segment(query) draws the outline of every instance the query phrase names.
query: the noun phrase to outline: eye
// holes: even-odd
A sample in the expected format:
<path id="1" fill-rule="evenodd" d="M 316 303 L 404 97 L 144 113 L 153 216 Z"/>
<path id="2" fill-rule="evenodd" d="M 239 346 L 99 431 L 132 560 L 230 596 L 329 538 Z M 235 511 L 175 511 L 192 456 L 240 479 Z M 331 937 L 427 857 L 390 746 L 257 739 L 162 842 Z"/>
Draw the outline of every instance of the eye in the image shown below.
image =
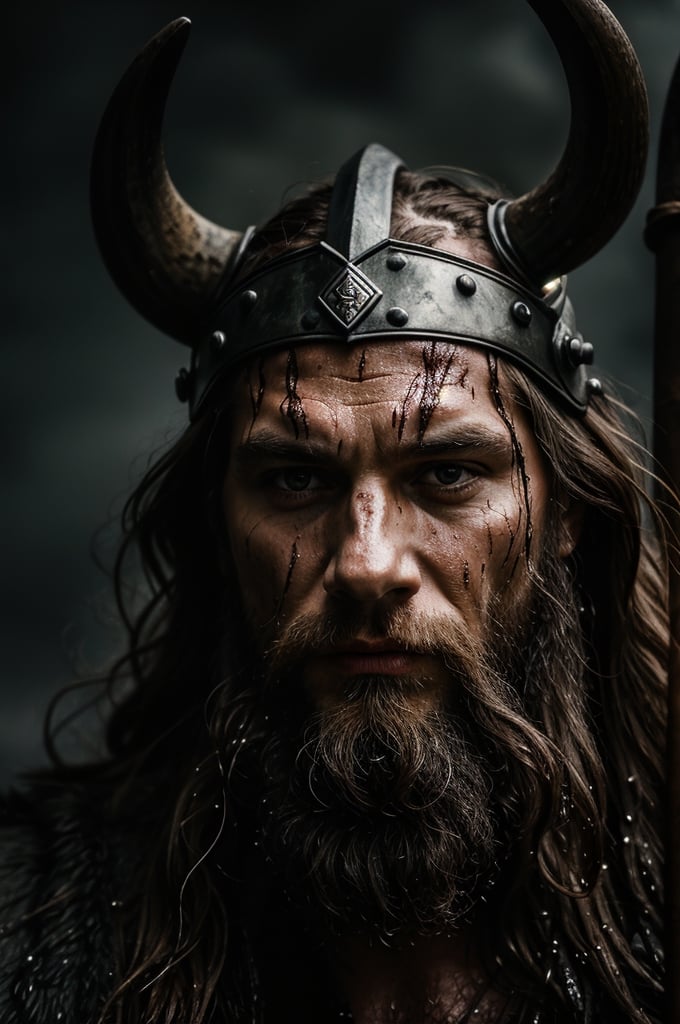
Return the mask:
<path id="1" fill-rule="evenodd" d="M 315 474 L 309 469 L 299 467 L 282 470 L 277 475 L 277 484 L 284 490 L 300 492 L 310 489 L 313 481 L 315 481 Z M 318 487 L 318 479 L 316 482 Z"/>
<path id="2" fill-rule="evenodd" d="M 459 483 L 466 472 L 464 468 L 458 465 L 447 465 L 432 469 L 431 472 L 439 484 L 446 486 L 453 485 Z"/>
<path id="3" fill-rule="evenodd" d="M 478 475 L 472 470 L 458 463 L 443 463 L 432 466 L 423 472 L 419 479 L 420 483 L 433 487 L 454 488 L 458 486 L 463 486 L 471 481 Z"/>

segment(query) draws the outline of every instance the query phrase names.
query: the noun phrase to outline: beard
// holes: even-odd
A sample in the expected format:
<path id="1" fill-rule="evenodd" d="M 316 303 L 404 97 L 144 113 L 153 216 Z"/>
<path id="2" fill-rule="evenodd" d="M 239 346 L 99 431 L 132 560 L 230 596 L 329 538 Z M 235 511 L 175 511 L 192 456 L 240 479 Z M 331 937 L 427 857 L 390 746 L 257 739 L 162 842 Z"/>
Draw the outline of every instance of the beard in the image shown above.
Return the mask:
<path id="1" fill-rule="evenodd" d="M 256 817 L 264 849 L 291 903 L 308 918 L 337 933 L 370 934 L 391 945 L 416 935 L 447 934 L 469 921 L 487 899 L 510 852 L 535 844 L 536 825 L 556 820 L 564 800 L 562 760 L 558 746 L 549 739 L 539 712 L 555 676 L 581 677 L 577 603 L 568 574 L 559 558 L 546 558 L 523 599 L 492 608 L 484 636 L 479 640 L 453 618 L 411 615 L 404 607 L 369 624 L 349 614 L 298 618 L 284 626 L 264 660 L 252 698 L 249 739 L 238 774 L 257 781 Z M 304 683 L 303 664 L 318 651 L 350 640 L 370 625 L 370 634 L 394 641 L 408 650 L 437 655 L 442 668 L 436 701 L 431 698 L 432 680 L 410 676 L 350 676 L 332 705 L 318 707 Z M 581 702 L 578 686 L 565 690 L 572 722 Z M 562 650 L 554 643 L 557 634 L 564 640 Z M 546 595 L 560 595 L 559 604 Z"/>

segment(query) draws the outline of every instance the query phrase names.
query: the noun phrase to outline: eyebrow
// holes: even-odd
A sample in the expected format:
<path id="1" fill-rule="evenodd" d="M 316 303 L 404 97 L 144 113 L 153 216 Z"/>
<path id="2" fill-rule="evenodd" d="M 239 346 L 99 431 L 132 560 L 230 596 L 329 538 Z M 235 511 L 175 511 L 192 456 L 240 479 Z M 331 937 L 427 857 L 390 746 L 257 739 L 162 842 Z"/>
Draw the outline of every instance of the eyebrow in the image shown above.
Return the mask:
<path id="1" fill-rule="evenodd" d="M 399 457 L 437 456 L 458 452 L 482 451 L 489 456 L 512 457 L 512 442 L 509 434 L 496 431 L 477 424 L 454 424 L 447 427 L 441 427 L 419 441 L 400 441 L 397 449 Z M 337 443 L 309 438 L 297 440 L 264 430 L 251 435 L 236 448 L 234 455 L 236 461 L 243 465 L 253 461 L 303 459 L 314 461 L 325 461 L 337 455 Z"/>

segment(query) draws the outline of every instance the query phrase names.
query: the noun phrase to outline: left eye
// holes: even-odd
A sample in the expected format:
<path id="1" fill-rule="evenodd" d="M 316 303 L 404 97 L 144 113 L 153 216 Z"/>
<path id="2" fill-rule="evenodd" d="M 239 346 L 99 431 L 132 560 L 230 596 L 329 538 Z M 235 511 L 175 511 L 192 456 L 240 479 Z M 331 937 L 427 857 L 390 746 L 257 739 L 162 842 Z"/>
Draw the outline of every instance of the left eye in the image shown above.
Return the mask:
<path id="1" fill-rule="evenodd" d="M 433 486 L 437 485 L 441 487 L 454 487 L 459 484 L 466 483 L 474 476 L 472 471 L 458 464 L 441 464 L 432 466 L 422 474 L 420 479 L 423 484 Z"/>
<path id="2" fill-rule="evenodd" d="M 285 490 L 299 492 L 309 489 L 314 479 L 314 475 L 311 470 L 300 468 L 294 468 L 281 471 L 279 475 L 280 486 Z"/>
<path id="3" fill-rule="evenodd" d="M 435 467 L 430 471 L 438 483 L 445 486 L 459 483 L 466 472 L 463 467 L 456 465 L 443 465 L 445 466 Z"/>

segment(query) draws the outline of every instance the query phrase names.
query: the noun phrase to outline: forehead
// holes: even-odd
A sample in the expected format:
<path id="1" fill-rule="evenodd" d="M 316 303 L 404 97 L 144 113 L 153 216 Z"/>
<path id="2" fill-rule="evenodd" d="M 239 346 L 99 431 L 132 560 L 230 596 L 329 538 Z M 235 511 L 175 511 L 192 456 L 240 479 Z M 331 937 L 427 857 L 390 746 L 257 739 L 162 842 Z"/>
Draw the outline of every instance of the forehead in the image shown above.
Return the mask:
<path id="1" fill-rule="evenodd" d="M 250 422 L 265 420 L 295 434 L 332 423 L 336 429 L 383 419 L 386 412 L 391 425 L 400 434 L 430 426 L 430 420 L 441 420 L 445 414 L 490 421 L 498 429 L 504 429 L 491 382 L 487 353 L 481 349 L 449 342 L 420 340 L 376 341 L 365 345 L 314 344 L 278 351 L 244 368 L 234 399 L 234 412 Z"/>

